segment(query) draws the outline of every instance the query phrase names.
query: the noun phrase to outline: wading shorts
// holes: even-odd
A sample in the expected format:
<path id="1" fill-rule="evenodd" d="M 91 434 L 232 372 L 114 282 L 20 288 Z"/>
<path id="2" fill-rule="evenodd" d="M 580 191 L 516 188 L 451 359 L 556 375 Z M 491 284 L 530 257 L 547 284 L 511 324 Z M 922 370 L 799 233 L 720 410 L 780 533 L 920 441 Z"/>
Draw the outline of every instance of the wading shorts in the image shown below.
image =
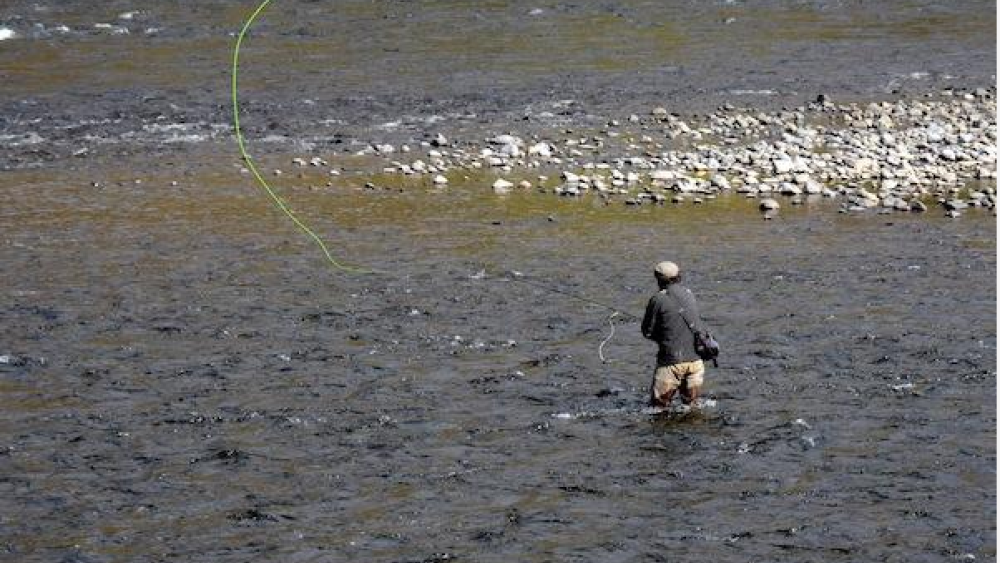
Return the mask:
<path id="1" fill-rule="evenodd" d="M 692 362 L 685 362 L 664 366 L 658 366 L 655 371 L 653 386 L 653 395 L 657 399 L 677 389 L 686 382 L 687 388 L 700 388 L 703 383 L 703 378 L 705 370 L 703 361 L 699 360 Z"/>

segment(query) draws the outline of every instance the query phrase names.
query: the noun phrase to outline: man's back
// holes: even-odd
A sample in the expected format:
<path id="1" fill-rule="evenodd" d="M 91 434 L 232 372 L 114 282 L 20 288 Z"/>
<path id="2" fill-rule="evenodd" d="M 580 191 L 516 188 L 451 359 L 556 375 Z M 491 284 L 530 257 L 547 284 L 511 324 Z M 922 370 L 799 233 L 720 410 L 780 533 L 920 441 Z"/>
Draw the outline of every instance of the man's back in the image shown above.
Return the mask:
<path id="1" fill-rule="evenodd" d="M 702 324 L 698 313 L 697 304 L 693 294 L 687 287 L 674 283 L 661 290 L 649 300 L 642 326 L 643 335 L 659 344 L 658 364 L 666 365 L 684 362 L 697 361 L 699 358 L 695 351 L 694 336 L 687 323 L 699 331 Z"/>

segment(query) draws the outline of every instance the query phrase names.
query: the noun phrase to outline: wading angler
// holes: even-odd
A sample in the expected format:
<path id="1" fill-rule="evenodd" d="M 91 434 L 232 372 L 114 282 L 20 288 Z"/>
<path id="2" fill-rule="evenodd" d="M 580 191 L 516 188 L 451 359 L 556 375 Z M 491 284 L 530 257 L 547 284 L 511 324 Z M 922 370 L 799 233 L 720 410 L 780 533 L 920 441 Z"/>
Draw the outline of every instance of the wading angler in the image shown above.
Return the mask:
<path id="1" fill-rule="evenodd" d="M 709 334 L 700 318 L 696 301 L 692 292 L 681 284 L 681 275 L 676 263 L 664 261 L 655 266 L 654 273 L 660 290 L 649 300 L 641 327 L 643 336 L 657 343 L 658 350 L 650 400 L 651 406 L 668 407 L 675 393 L 680 390 L 683 402 L 689 405 L 696 404 L 703 383 L 705 371 L 705 360 L 714 359 L 718 354 L 718 345 Z"/>

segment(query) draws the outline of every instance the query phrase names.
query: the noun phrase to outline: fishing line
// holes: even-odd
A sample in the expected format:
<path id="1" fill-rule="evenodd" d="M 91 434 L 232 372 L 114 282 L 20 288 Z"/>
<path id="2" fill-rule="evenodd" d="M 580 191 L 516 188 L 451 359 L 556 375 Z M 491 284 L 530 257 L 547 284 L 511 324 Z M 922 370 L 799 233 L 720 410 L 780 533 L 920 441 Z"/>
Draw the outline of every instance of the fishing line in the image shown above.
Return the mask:
<path id="1" fill-rule="evenodd" d="M 603 363 L 608 363 L 608 360 L 604 357 L 603 350 L 604 346 L 612 339 L 615 333 L 615 326 L 613 321 L 614 317 L 618 315 L 618 311 L 614 311 L 608 318 L 608 322 L 610 326 L 611 330 L 609 334 L 601 343 L 598 349 L 598 353 L 599 357 Z"/>
<path id="2" fill-rule="evenodd" d="M 298 218 L 287 203 L 271 187 L 260 172 L 246 149 L 245 143 L 240 124 L 240 116 L 238 98 L 238 80 L 240 51 L 244 38 L 258 17 L 273 0 L 263 0 L 246 21 L 237 38 L 233 52 L 232 67 L 232 88 L 233 122 L 238 146 L 243 159 L 257 181 L 278 209 L 282 211 L 295 225 L 318 245 L 331 265 L 340 270 L 353 273 L 374 273 L 370 270 L 343 265 L 335 259 L 324 242 L 305 222 Z"/>
<path id="3" fill-rule="evenodd" d="M 619 314 L 625 318 L 638 321 L 640 317 L 629 313 L 622 308 L 606 303 L 578 294 L 563 290 L 537 282 L 525 277 L 523 273 L 516 271 L 512 271 L 504 279 L 511 281 L 528 285 L 546 292 L 559 294 L 576 300 L 607 309 Z"/>
<path id="4" fill-rule="evenodd" d="M 509 272 L 504 276 L 496 278 L 501 280 L 525 284 L 545 292 L 557 294 L 612 311 L 607 320 L 610 326 L 610 332 L 598 347 L 598 355 L 603 364 L 611 361 L 604 356 L 604 348 L 615 335 L 615 329 L 614 318 L 620 316 L 631 321 L 641 321 L 639 317 L 631 314 L 618 307 L 578 294 L 563 290 L 528 279 L 520 272 L 515 270 Z"/>

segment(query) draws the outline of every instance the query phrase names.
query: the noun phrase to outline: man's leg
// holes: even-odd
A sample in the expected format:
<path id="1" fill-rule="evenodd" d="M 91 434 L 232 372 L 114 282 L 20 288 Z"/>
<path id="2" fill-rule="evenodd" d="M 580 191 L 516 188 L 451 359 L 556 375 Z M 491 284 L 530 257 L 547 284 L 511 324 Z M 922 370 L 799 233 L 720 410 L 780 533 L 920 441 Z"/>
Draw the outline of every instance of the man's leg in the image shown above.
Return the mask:
<path id="1" fill-rule="evenodd" d="M 682 401 L 686 404 L 691 404 L 697 401 L 700 391 L 700 387 L 694 387 L 689 385 L 687 388 L 686 393 L 682 394 Z"/>
<path id="2" fill-rule="evenodd" d="M 684 384 L 682 390 L 682 401 L 686 404 L 693 404 L 698 398 L 703 382 L 704 374 L 705 370 L 703 361 L 698 361 L 685 364 L 686 374 L 684 377 Z"/>
<path id="3" fill-rule="evenodd" d="M 651 406 L 662 407 L 668 407 L 680 384 L 680 382 L 676 374 L 673 366 L 658 366 L 656 369 L 653 382 L 651 386 L 651 397 L 650 402 Z"/>

